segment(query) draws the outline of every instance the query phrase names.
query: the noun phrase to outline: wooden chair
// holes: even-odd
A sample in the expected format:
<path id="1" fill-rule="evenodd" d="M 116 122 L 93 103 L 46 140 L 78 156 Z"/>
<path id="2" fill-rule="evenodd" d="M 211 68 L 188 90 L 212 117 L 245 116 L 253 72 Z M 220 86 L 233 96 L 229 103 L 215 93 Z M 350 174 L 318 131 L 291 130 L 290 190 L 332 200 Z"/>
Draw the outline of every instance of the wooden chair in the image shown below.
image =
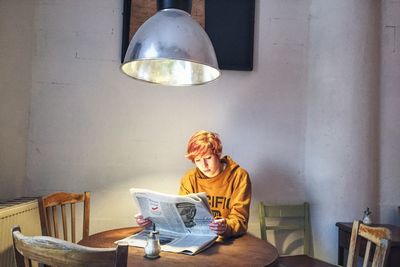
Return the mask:
<path id="1" fill-rule="evenodd" d="M 26 236 L 22 234 L 19 225 L 12 228 L 12 234 L 14 247 L 16 266 L 19 267 L 30 267 L 33 261 L 49 266 L 68 267 L 88 266 L 99 267 L 109 267 L 113 266 L 118 267 L 127 267 L 128 247 L 127 243 L 118 245 L 116 248 L 90 248 L 52 237 L 44 236 Z"/>
<path id="2" fill-rule="evenodd" d="M 89 233 L 90 201 L 90 192 L 85 192 L 81 194 L 77 193 L 56 192 L 50 195 L 39 198 L 39 209 L 42 232 L 43 235 L 59 238 L 60 236 L 59 227 L 60 221 L 62 222 L 61 226 L 63 234 L 63 240 L 68 241 L 77 242 L 76 237 L 76 203 L 83 203 L 83 217 L 82 238 L 88 237 Z M 69 224 L 67 222 L 67 217 L 70 217 Z M 70 212 L 66 212 L 69 208 Z M 61 218 L 59 215 L 61 210 Z M 68 233 L 70 231 L 70 239 Z"/>
<path id="3" fill-rule="evenodd" d="M 292 267 L 308 266 L 321 267 L 327 267 L 336 266 L 311 257 L 309 256 L 310 248 L 310 235 L 309 208 L 309 204 L 305 202 L 305 203 L 297 205 L 265 205 L 262 201 L 259 204 L 259 215 L 261 235 L 261 239 L 267 240 L 267 231 L 272 231 L 276 232 L 283 231 L 303 231 L 303 237 L 302 242 L 303 248 L 303 254 L 299 255 L 286 255 L 284 252 L 279 258 L 279 266 Z M 271 225 L 271 221 L 277 221 L 279 222 Z"/>
<path id="4" fill-rule="evenodd" d="M 371 267 L 381 267 L 385 266 L 390 247 L 390 243 L 391 233 L 389 229 L 382 227 L 373 227 L 363 224 L 358 221 L 354 221 L 353 224 L 351 237 L 350 241 L 349 252 L 347 262 L 347 267 L 356 267 L 358 261 L 360 249 L 364 246 L 360 243 L 362 243 L 362 239 L 366 239 L 367 243 L 366 244 L 363 263 L 363 267 L 368 266 L 368 263 L 371 259 L 371 248 L 374 247 L 375 251 L 372 259 L 372 263 Z"/>

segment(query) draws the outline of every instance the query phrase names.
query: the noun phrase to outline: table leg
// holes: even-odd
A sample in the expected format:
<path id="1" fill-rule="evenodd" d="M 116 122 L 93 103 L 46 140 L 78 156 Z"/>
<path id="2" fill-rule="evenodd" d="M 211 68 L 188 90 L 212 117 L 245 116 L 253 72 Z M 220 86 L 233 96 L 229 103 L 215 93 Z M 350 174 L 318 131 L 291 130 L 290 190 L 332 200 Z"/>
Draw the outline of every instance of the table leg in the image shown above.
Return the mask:
<path id="1" fill-rule="evenodd" d="M 344 266 L 344 248 L 339 245 L 338 250 L 338 265 Z"/>
<path id="2" fill-rule="evenodd" d="M 344 248 L 345 247 L 341 246 L 341 242 L 342 234 L 340 229 L 338 229 L 338 265 L 344 266 Z"/>

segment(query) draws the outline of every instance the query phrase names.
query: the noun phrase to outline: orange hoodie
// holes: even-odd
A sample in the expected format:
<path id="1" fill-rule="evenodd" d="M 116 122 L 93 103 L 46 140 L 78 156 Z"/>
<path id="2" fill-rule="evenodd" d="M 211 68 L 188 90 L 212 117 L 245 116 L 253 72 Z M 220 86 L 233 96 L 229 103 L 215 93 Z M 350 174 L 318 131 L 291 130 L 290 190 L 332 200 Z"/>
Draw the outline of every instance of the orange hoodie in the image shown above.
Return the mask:
<path id="1" fill-rule="evenodd" d="M 183 195 L 193 193 L 206 192 L 212 212 L 215 217 L 221 217 L 227 219 L 227 229 L 222 237 L 238 236 L 245 233 L 247 230 L 249 215 L 249 211 L 251 199 L 251 183 L 247 171 L 242 168 L 228 156 L 226 156 L 220 160 L 227 165 L 222 172 L 216 176 L 211 178 L 206 176 L 197 168 L 189 170 L 182 178 L 180 187 L 179 194 Z"/>

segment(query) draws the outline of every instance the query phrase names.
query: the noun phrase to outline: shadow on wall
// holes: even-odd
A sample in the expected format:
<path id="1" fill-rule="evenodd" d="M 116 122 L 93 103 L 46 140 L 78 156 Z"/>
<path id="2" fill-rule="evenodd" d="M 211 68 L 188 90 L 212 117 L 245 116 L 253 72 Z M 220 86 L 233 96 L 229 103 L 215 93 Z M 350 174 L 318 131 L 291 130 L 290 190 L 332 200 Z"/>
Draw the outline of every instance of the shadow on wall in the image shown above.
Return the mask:
<path id="1" fill-rule="evenodd" d="M 259 168 L 255 169 L 255 173 L 251 174 L 253 194 L 251 216 L 250 220 L 256 229 L 252 230 L 259 234 L 259 227 L 258 223 L 259 219 L 259 202 L 262 201 L 266 204 L 297 204 L 305 202 L 304 193 L 304 183 L 301 178 L 290 174 L 294 172 L 288 165 L 284 166 L 272 166 L 269 164 L 264 164 Z M 272 231 L 267 231 L 268 240 L 277 247 L 280 254 L 291 255 L 303 254 L 303 231 L 280 231 L 276 232 Z M 280 222 L 272 219 L 271 224 L 277 224 Z M 270 168 L 265 167 L 267 166 L 271 166 Z"/>
<path id="2" fill-rule="evenodd" d="M 260 235 L 258 219 L 258 204 L 260 200 L 269 203 L 293 203 L 304 202 L 305 198 L 304 163 L 304 111 L 302 101 L 302 92 L 290 90 L 288 83 L 280 83 L 282 75 L 271 79 L 268 74 L 261 74 L 257 69 L 250 73 L 238 72 L 226 72 L 223 78 L 224 88 L 229 88 L 229 93 L 223 90 L 215 90 L 215 98 L 224 100 L 221 104 L 223 108 L 211 123 L 218 128 L 207 129 L 217 131 L 220 135 L 224 146 L 223 153 L 230 156 L 241 166 L 249 172 L 252 183 L 252 200 L 249 225 L 249 232 L 258 236 Z M 268 88 L 263 85 L 268 83 Z"/>
<path id="3" fill-rule="evenodd" d="M 253 191 L 253 198 L 271 204 L 276 204 L 280 203 L 285 204 L 292 204 L 302 202 L 305 200 L 305 186 L 303 177 L 299 176 L 295 176 L 297 170 L 291 169 L 290 164 L 283 164 L 279 167 L 277 163 L 267 162 L 254 167 L 256 167 L 252 172 L 255 172 L 251 175 Z"/>
<path id="4" fill-rule="evenodd" d="M 301 232 L 299 231 L 287 231 L 283 230 L 278 232 L 272 233 L 267 233 L 268 238 L 269 242 L 270 242 L 278 249 L 279 255 L 296 255 L 303 254 L 303 248 L 304 240 Z"/>

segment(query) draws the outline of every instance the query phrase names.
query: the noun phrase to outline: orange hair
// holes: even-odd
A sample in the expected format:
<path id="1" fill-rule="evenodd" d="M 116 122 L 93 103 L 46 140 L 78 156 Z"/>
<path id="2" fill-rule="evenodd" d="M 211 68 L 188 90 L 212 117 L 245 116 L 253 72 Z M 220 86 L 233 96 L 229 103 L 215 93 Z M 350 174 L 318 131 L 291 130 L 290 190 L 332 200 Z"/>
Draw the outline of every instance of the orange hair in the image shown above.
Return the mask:
<path id="1" fill-rule="evenodd" d="M 222 144 L 217 133 L 207 131 L 201 130 L 192 135 L 187 145 L 187 154 L 184 156 L 193 162 L 197 156 L 203 156 L 208 153 L 212 153 L 220 157 L 222 153 Z"/>

